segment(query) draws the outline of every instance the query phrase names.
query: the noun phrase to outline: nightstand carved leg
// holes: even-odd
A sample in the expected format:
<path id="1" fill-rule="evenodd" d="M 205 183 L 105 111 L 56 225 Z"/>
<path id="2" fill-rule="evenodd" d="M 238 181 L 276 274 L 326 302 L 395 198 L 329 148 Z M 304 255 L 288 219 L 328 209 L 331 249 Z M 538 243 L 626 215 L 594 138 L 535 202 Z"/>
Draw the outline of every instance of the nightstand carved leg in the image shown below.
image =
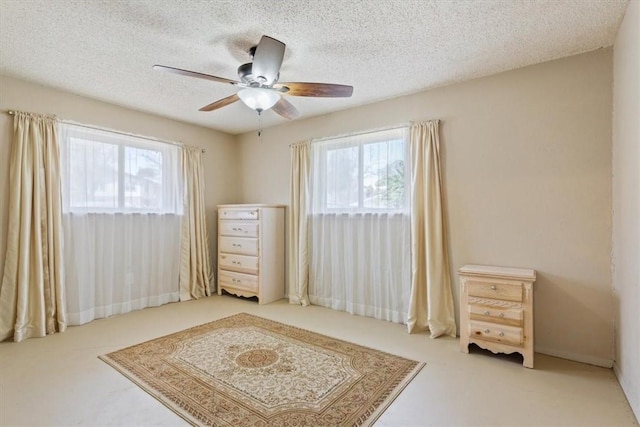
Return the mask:
<path id="1" fill-rule="evenodd" d="M 469 340 L 467 336 L 461 336 L 460 339 L 460 351 L 464 353 L 469 353 L 469 349 L 468 348 L 469 344 Z"/>
<path id="2" fill-rule="evenodd" d="M 529 354 L 523 353 L 523 366 L 529 368 L 533 368 L 534 366 L 534 361 L 533 354 Z"/>

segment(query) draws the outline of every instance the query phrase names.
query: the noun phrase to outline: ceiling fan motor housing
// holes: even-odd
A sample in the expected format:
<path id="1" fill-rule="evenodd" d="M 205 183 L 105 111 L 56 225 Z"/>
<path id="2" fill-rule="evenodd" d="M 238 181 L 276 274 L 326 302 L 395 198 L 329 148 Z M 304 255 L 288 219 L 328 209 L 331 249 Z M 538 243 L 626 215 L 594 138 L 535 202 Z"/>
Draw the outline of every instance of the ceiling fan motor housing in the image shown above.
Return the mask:
<path id="1" fill-rule="evenodd" d="M 245 83 L 249 83 L 253 81 L 252 68 L 252 63 L 247 63 L 240 65 L 238 68 L 238 75 L 241 81 Z"/>

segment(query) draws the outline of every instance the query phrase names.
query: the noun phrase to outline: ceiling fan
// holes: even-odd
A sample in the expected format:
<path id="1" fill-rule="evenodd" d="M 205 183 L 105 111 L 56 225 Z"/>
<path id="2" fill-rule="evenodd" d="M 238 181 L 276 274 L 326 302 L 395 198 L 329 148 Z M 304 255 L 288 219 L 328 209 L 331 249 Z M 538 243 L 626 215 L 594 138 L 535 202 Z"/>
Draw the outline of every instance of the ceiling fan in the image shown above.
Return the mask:
<path id="1" fill-rule="evenodd" d="M 283 60 L 285 49 L 285 44 L 268 36 L 262 36 L 257 46 L 252 47 L 249 51 L 253 61 L 239 66 L 238 71 L 239 81 L 163 65 L 153 65 L 154 69 L 167 71 L 173 73 L 232 85 L 241 88 L 237 93 L 214 102 L 201 108 L 200 111 L 212 111 L 228 105 L 240 100 L 246 105 L 260 114 L 264 111 L 270 109 L 286 119 L 295 119 L 299 114 L 298 110 L 281 95 L 309 97 L 350 97 L 354 91 L 352 86 L 337 84 L 301 82 L 278 82 L 280 68 Z"/>

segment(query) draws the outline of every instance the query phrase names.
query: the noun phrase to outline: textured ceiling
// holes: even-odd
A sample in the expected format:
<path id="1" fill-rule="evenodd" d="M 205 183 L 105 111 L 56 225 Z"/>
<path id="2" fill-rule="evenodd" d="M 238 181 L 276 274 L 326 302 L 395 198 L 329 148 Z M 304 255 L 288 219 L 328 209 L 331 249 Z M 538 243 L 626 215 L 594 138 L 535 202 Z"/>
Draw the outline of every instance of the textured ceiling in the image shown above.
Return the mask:
<path id="1" fill-rule="evenodd" d="M 354 96 L 347 99 L 331 99 L 288 97 L 304 117 L 309 117 L 600 48 L 612 45 L 628 0 L 495 0 L 491 1 L 363 0 L 148 0 L 112 1 L 68 0 L 0 0 L 0 73 L 128 107 L 236 134 L 258 128 L 257 114 L 240 103 L 212 112 L 198 112 L 199 107 L 236 92 L 233 86 L 155 71 L 151 67 L 156 63 L 236 79 L 237 66 L 251 59 L 246 52 L 264 33 L 287 44 L 280 80 L 336 83 L 354 85 Z M 271 111 L 263 113 L 263 127 L 286 121 Z"/>

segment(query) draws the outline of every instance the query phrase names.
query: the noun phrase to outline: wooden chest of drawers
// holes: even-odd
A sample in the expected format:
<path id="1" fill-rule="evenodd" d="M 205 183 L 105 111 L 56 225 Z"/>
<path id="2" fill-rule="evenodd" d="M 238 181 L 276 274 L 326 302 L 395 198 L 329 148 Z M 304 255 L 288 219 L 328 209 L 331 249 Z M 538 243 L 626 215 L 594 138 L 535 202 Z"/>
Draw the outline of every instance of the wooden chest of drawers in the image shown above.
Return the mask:
<path id="1" fill-rule="evenodd" d="M 277 205 L 219 205 L 218 215 L 218 295 L 224 291 L 232 294 L 245 297 L 257 296 L 259 304 L 265 304 L 283 298 L 285 290 L 284 253 L 284 207 Z"/>
<path id="2" fill-rule="evenodd" d="M 495 353 L 521 353 L 523 357 L 523 366 L 533 369 L 534 359 L 533 311 L 533 286 L 536 276 L 535 270 L 527 269 L 473 265 L 466 265 L 459 270 L 461 291 L 460 296 L 460 350 L 468 354 L 468 344 L 473 343 Z"/>

